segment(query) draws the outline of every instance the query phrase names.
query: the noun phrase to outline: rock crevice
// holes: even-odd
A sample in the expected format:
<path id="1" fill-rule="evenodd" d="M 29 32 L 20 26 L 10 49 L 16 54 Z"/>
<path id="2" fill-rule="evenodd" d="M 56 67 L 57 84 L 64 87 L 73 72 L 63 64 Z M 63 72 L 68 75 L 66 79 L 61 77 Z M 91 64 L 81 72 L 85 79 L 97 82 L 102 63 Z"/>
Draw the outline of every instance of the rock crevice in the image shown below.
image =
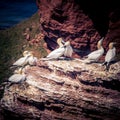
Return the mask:
<path id="1" fill-rule="evenodd" d="M 84 64 L 80 59 L 75 59 L 73 60 L 43 61 L 39 61 L 36 66 L 28 67 L 25 72 L 27 76 L 27 78 L 25 82 L 21 84 L 14 84 L 5 90 L 3 98 L 1 100 L 1 105 L 4 111 L 10 113 L 7 115 L 12 115 L 18 119 L 20 115 L 22 119 L 28 119 L 53 120 L 57 120 L 61 119 L 66 120 L 77 120 L 81 119 L 86 120 L 98 119 L 105 120 L 103 119 L 115 120 L 120 117 L 120 102 L 119 104 L 120 98 L 120 75 L 120 69 L 114 66 L 119 66 L 120 63 L 118 62 L 112 65 L 109 72 L 103 70 L 105 68 L 98 63 L 88 64 Z"/>

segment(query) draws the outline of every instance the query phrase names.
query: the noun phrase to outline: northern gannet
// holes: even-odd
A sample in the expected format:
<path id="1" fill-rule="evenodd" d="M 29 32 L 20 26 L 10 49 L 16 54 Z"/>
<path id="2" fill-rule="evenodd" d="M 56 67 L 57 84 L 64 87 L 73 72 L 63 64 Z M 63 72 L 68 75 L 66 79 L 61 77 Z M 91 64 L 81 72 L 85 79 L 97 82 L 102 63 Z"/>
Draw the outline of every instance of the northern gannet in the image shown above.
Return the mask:
<path id="1" fill-rule="evenodd" d="M 23 57 L 19 58 L 15 63 L 14 62 L 12 66 L 14 66 L 21 67 L 26 65 L 28 61 L 27 61 L 31 54 L 30 55 L 29 51 L 24 51 L 23 53 Z"/>
<path id="2" fill-rule="evenodd" d="M 28 53 L 30 54 L 30 56 L 27 60 L 28 64 L 31 65 L 36 65 L 38 60 L 38 58 L 36 57 L 34 57 L 33 52 Z"/>
<path id="3" fill-rule="evenodd" d="M 57 59 L 61 57 L 63 55 L 64 55 L 66 48 L 66 47 L 70 45 L 71 44 L 67 41 L 68 42 L 64 42 L 66 43 L 62 46 L 61 46 L 58 48 L 54 50 L 50 53 L 48 54 L 46 58 L 42 58 L 41 60 L 48 60 Z"/>
<path id="4" fill-rule="evenodd" d="M 104 39 L 104 37 L 103 37 L 98 41 L 97 46 L 98 49 L 94 51 L 89 54 L 88 54 L 86 59 L 84 59 L 84 63 L 86 63 L 97 62 L 104 53 L 104 48 L 102 47 L 102 43 Z"/>
<path id="5" fill-rule="evenodd" d="M 65 57 L 71 57 L 73 52 L 73 50 L 70 44 L 70 41 L 67 41 L 69 45 L 67 46 L 66 46 L 64 54 Z M 65 40 L 64 42 L 62 38 L 58 38 L 57 41 L 57 42 L 59 46 L 60 47 L 64 45 L 65 44 Z"/>
<path id="6" fill-rule="evenodd" d="M 115 49 L 114 44 L 117 44 L 114 42 L 110 42 L 109 44 L 109 48 L 107 52 L 105 58 L 105 62 L 101 65 L 106 65 L 106 70 L 110 69 L 109 68 L 110 63 L 113 61 L 114 61 L 116 54 L 116 47 Z"/>
<path id="7" fill-rule="evenodd" d="M 69 43 L 67 44 L 69 44 L 66 48 L 64 54 L 65 57 L 70 57 L 70 59 L 73 53 L 73 50 L 70 44 L 70 41 L 68 41 Z"/>
<path id="8" fill-rule="evenodd" d="M 18 83 L 22 82 L 26 80 L 26 76 L 23 71 L 23 68 L 19 68 L 18 70 L 15 70 L 14 74 L 8 78 L 8 81 L 12 83 Z"/>

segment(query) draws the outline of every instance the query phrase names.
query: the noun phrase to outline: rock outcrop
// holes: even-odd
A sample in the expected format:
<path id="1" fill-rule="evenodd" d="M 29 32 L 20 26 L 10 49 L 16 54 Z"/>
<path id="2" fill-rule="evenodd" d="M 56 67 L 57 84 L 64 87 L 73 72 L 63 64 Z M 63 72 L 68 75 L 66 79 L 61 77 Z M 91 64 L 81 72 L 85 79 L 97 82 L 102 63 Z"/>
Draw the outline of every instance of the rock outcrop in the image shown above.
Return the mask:
<path id="1" fill-rule="evenodd" d="M 3 110 L 5 120 L 13 119 L 24 120 L 94 120 L 92 119 L 101 120 L 118 120 L 120 117 L 120 62 L 115 63 L 111 65 L 109 71 L 105 71 L 103 66 L 99 63 L 87 64 L 83 63 L 83 61 L 79 59 L 75 59 L 71 60 L 65 60 L 43 61 L 38 61 L 37 66 L 28 66 L 25 71 L 27 78 L 25 82 L 18 84 L 13 84 L 8 87 L 6 86 L 3 97 L 1 100 L 1 106 Z"/>
<path id="2" fill-rule="evenodd" d="M 65 41 L 70 40 L 72 46 L 75 54 L 73 55 L 72 60 L 57 60 L 45 61 L 39 60 L 36 66 L 29 66 L 25 68 L 26 79 L 24 82 L 16 84 L 5 85 L 4 93 L 2 98 L 0 102 L 0 119 L 3 120 L 17 119 L 18 120 L 118 120 L 120 116 L 120 61 L 113 63 L 110 67 L 109 71 L 105 71 L 105 67 L 99 63 L 85 64 L 82 60 L 74 57 L 81 57 L 96 49 L 96 44 L 101 37 L 105 36 L 104 45 L 105 50 L 109 49 L 108 48 L 108 44 L 110 41 L 114 41 L 118 43 L 116 46 L 117 50 L 117 56 L 120 51 L 119 45 L 120 31 L 120 25 L 119 4 L 112 0 L 106 1 L 106 3 L 101 0 L 96 1 L 78 0 L 36 0 L 39 10 L 38 12 L 40 16 L 40 28 L 41 32 L 35 39 L 31 40 L 31 44 L 39 45 L 40 35 L 45 41 L 44 47 L 46 47 L 47 51 L 55 49 L 57 45 L 55 40 L 59 37 L 62 37 Z M 24 35 L 26 35 L 26 40 L 30 41 L 30 37 L 28 33 Z"/>
<path id="3" fill-rule="evenodd" d="M 37 0 L 37 5 L 39 9 L 38 12 L 40 16 L 40 27 L 41 31 L 45 36 L 45 40 L 47 44 L 47 48 L 46 49 L 52 50 L 56 48 L 56 39 L 59 37 L 63 37 L 64 40 L 70 40 L 71 44 L 78 56 L 77 57 L 85 55 L 92 51 L 96 49 L 96 44 L 99 39 L 104 36 L 105 37 L 104 44 L 104 48 L 108 49 L 108 45 L 110 41 L 114 41 L 118 43 L 118 45 L 116 45 L 118 54 L 120 51 L 119 47 L 120 41 L 119 43 L 120 35 L 119 37 L 120 29 L 120 17 L 119 13 L 120 9 L 119 10 L 119 5 L 116 1 L 112 0 L 107 0 L 106 2 L 101 0 L 96 1 L 78 0 L 58 0 L 60 1 L 52 0 Z"/>

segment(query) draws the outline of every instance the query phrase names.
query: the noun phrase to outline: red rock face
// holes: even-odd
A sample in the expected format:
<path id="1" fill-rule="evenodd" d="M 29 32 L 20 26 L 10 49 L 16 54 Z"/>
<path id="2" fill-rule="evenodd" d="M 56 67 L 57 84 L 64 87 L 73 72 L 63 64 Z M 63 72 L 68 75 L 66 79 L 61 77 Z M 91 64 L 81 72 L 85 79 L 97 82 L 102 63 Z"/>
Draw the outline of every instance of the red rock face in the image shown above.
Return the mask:
<path id="1" fill-rule="evenodd" d="M 105 3 L 104 2 L 99 0 L 100 1 L 74 0 L 46 0 L 37 0 L 37 5 L 39 9 L 40 21 L 40 25 L 41 31 L 45 36 L 45 40 L 47 44 L 48 49 L 52 50 L 56 48 L 56 40 L 58 37 L 62 37 L 65 41 L 70 40 L 72 46 L 77 54 L 81 56 L 87 54 L 91 51 L 95 50 L 96 48 L 96 44 L 99 39 L 104 36 L 105 38 L 104 42 L 104 46 L 107 51 L 109 41 L 115 41 L 119 43 L 120 43 L 119 41 L 120 35 L 119 36 L 120 30 L 120 17 L 119 12 L 120 10 L 116 3 L 109 1 Z M 118 47 L 117 51 L 120 52 L 120 48 L 117 46 L 115 47 Z"/>

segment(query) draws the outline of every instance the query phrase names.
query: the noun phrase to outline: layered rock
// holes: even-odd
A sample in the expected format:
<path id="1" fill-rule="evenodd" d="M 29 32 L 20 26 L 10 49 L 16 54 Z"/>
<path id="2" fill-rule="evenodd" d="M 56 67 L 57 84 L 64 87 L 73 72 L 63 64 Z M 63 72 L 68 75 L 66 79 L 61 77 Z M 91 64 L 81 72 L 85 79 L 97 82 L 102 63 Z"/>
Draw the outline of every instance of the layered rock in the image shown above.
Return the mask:
<path id="1" fill-rule="evenodd" d="M 117 2 L 113 0 L 109 1 L 108 0 L 105 2 L 101 0 L 95 1 L 79 0 L 81 1 L 75 0 L 58 0 L 60 1 L 53 0 L 47 1 L 49 0 L 37 0 L 37 5 L 39 9 L 40 21 L 40 25 L 41 31 L 45 36 L 45 40 L 47 44 L 47 49 L 48 49 L 52 50 L 56 48 L 56 40 L 58 37 L 62 37 L 65 41 L 70 40 L 72 46 L 77 54 L 81 56 L 81 57 L 96 49 L 96 44 L 99 39 L 104 36 L 105 37 L 104 46 L 107 51 L 108 47 L 108 43 L 112 41 L 115 41 L 119 43 L 120 35 L 119 37 L 120 27 L 119 28 L 120 19 L 119 12 L 120 10 Z M 119 45 L 116 45 L 118 54 L 120 52 Z"/>
<path id="2" fill-rule="evenodd" d="M 112 65 L 111 66 L 109 71 L 105 71 L 104 67 L 98 63 L 88 64 L 84 64 L 82 60 L 76 59 L 72 60 L 66 60 L 44 61 L 39 61 L 37 66 L 30 66 L 26 68 L 25 72 L 27 76 L 26 81 L 20 84 L 13 84 L 10 86 L 5 88 L 4 95 L 1 101 L 1 106 L 3 110 L 5 120 L 12 119 L 16 118 L 22 120 L 89 120 L 98 119 L 103 120 L 107 119 L 112 120 L 118 120 L 120 117 L 120 61 Z"/>

